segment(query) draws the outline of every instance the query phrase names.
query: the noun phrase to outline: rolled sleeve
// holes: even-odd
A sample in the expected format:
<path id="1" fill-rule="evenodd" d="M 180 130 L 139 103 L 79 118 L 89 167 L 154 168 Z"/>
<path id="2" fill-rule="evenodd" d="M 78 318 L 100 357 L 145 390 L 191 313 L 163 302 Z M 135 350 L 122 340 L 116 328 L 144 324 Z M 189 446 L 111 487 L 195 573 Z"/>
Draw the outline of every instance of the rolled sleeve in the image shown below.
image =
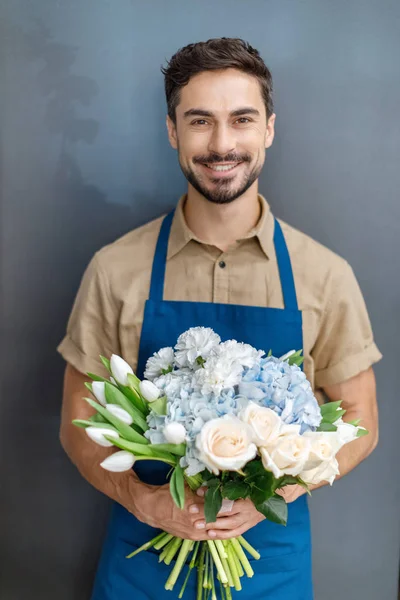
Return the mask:
<path id="1" fill-rule="evenodd" d="M 109 358 L 113 353 L 120 354 L 118 335 L 118 314 L 116 304 L 112 296 L 106 274 L 101 267 L 98 254 L 95 254 L 85 271 L 68 321 L 66 335 L 56 349 L 62 355 L 64 359 L 82 373 L 91 372 L 105 376 L 106 371 L 99 357 L 103 355 Z"/>
<path id="2" fill-rule="evenodd" d="M 316 342 L 311 352 L 315 368 L 315 387 L 320 388 L 345 381 L 365 370 L 381 359 L 382 355 L 374 342 L 372 328 L 363 296 L 353 271 L 348 263 L 344 262 L 340 271 L 331 281 L 328 303 L 322 317 L 322 322 Z"/>

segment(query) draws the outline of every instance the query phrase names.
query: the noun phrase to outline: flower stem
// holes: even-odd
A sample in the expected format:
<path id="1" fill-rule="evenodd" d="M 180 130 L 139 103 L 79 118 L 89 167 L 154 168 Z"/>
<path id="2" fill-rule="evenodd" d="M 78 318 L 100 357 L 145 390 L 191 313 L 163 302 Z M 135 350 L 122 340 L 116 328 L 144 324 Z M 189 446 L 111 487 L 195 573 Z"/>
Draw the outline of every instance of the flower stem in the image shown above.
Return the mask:
<path id="1" fill-rule="evenodd" d="M 241 562 L 245 572 L 248 577 L 252 577 L 254 574 L 254 572 L 239 542 L 236 538 L 232 538 L 230 541 L 233 547 L 237 554 L 240 561 Z"/>
<path id="2" fill-rule="evenodd" d="M 163 562 L 167 554 L 174 542 L 176 538 L 174 536 L 167 544 L 164 548 L 159 556 L 159 562 Z"/>
<path id="3" fill-rule="evenodd" d="M 247 541 L 243 536 L 238 536 L 240 537 L 236 538 L 240 543 L 247 551 L 251 556 L 257 560 L 260 559 L 260 555 Z"/>
<path id="4" fill-rule="evenodd" d="M 228 562 L 232 577 L 235 589 L 235 590 L 239 591 L 242 589 L 235 561 L 233 555 L 234 550 L 231 544 L 231 540 L 228 540 L 228 542 L 225 548 L 227 552 L 228 556 Z"/>
<path id="5" fill-rule="evenodd" d="M 206 547 L 206 543 L 205 545 L 204 541 L 201 545 L 201 550 L 199 560 L 198 570 L 197 591 L 197 599 L 195 600 L 202 600 L 203 590 L 204 568 L 204 563 Z"/>
<path id="6" fill-rule="evenodd" d="M 210 551 L 216 568 L 220 576 L 222 584 L 223 583 L 224 584 L 228 583 L 228 579 L 215 544 L 213 540 L 207 540 L 208 547 Z"/>
<path id="7" fill-rule="evenodd" d="M 240 578 L 244 576 L 244 571 L 241 563 L 239 559 L 235 550 L 233 550 L 233 556 L 238 574 Z"/>
<path id="8" fill-rule="evenodd" d="M 166 565 L 169 565 L 175 556 L 179 548 L 184 540 L 180 538 L 175 538 L 172 543 L 170 548 L 167 553 L 165 558 L 164 561 Z"/>
<path id="9" fill-rule="evenodd" d="M 226 552 L 225 547 L 222 541 L 223 540 L 215 540 L 215 544 L 219 554 L 221 561 L 223 567 L 227 576 L 229 586 L 232 587 L 234 586 L 232 575 L 228 564 L 227 557 L 228 556 Z M 224 584 L 225 588 L 226 584 Z"/>
<path id="10" fill-rule="evenodd" d="M 206 544 L 205 557 L 205 565 L 203 581 L 203 587 L 204 589 L 208 589 L 208 578 L 209 558 L 209 553 Z"/>
<path id="11" fill-rule="evenodd" d="M 178 578 L 186 560 L 187 556 L 191 550 L 193 546 L 192 540 L 185 539 L 182 544 L 180 548 L 179 554 L 175 564 L 169 576 L 165 585 L 165 590 L 172 590 Z"/>
<path id="12" fill-rule="evenodd" d="M 165 534 L 166 533 L 162 532 L 151 540 L 140 547 L 130 554 L 125 557 L 127 558 L 131 558 L 136 555 L 142 551 L 147 550 L 151 547 L 155 545 L 158 541 L 162 539 Z"/>
<path id="13" fill-rule="evenodd" d="M 196 541 L 194 546 L 194 550 L 192 556 L 189 566 L 187 574 L 179 594 L 178 598 L 182 598 L 192 571 L 195 565 L 197 556 L 199 549 L 200 545 L 200 541 Z"/>
<path id="14" fill-rule="evenodd" d="M 156 550 L 159 550 L 165 546 L 169 541 L 173 539 L 174 536 L 171 534 L 164 533 L 165 537 L 161 539 L 153 545 Z"/>

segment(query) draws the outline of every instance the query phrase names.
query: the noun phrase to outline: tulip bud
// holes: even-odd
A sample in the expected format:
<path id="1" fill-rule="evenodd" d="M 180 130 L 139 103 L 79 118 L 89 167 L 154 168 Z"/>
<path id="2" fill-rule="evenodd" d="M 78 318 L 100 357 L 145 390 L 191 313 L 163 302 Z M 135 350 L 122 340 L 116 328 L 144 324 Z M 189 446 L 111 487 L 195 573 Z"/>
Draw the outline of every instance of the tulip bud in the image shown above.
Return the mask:
<path id="1" fill-rule="evenodd" d="M 128 425 L 130 425 L 134 422 L 132 418 L 128 412 L 120 406 L 115 404 L 107 404 L 107 410 L 112 414 Z"/>
<path id="2" fill-rule="evenodd" d="M 109 447 L 114 446 L 109 440 L 105 439 L 104 434 L 117 439 L 119 438 L 118 432 L 112 429 L 100 427 L 94 427 L 90 426 L 86 428 L 86 434 L 95 442 L 100 446 Z"/>
<path id="3" fill-rule="evenodd" d="M 135 456 L 131 453 L 127 451 L 118 451 L 108 457 L 102 462 L 101 461 L 100 466 L 106 470 L 113 472 L 122 472 L 127 471 L 131 469 L 135 461 Z"/>
<path id="4" fill-rule="evenodd" d="M 169 422 L 165 427 L 163 431 L 164 435 L 168 443 L 175 444 L 180 444 L 184 442 L 186 438 L 186 432 L 185 428 L 181 423 L 175 422 Z"/>
<path id="5" fill-rule="evenodd" d="M 117 355 L 113 354 L 110 360 L 110 366 L 113 376 L 118 383 L 127 387 L 128 383 L 127 375 L 128 373 L 133 374 L 133 370 L 126 361 Z"/>
<path id="6" fill-rule="evenodd" d="M 105 383 L 100 381 L 93 381 L 92 384 L 92 391 L 95 397 L 100 404 L 105 407 L 107 403 L 106 401 L 105 394 Z"/>
<path id="7" fill-rule="evenodd" d="M 279 358 L 280 361 L 285 361 L 297 351 L 294 350 L 292 350 L 288 352 L 280 357 Z"/>
<path id="8" fill-rule="evenodd" d="M 150 403 L 158 399 L 160 395 L 160 391 L 155 384 L 146 380 L 142 380 L 139 385 L 140 392 L 144 399 Z"/>

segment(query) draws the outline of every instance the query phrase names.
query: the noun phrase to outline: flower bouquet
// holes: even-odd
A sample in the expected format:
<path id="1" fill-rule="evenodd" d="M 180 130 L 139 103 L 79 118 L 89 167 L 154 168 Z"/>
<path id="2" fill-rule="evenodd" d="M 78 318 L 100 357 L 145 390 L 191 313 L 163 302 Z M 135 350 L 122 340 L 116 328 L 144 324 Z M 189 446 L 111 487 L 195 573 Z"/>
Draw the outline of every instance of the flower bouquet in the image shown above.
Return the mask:
<path id="1" fill-rule="evenodd" d="M 88 420 L 74 420 L 73 424 L 85 428 L 88 436 L 101 446 L 114 446 L 120 449 L 104 460 L 100 466 L 110 471 L 127 471 L 140 460 L 162 461 L 170 466 L 170 492 L 177 506 L 183 509 L 185 501 L 185 485 L 196 491 L 201 485 L 206 487 L 204 508 L 206 522 L 214 523 L 224 501 L 249 498 L 266 519 L 286 526 L 288 509 L 285 499 L 276 492 L 288 485 L 299 484 L 309 492 L 309 485 L 327 481 L 332 484 L 339 472 L 336 454 L 343 445 L 368 432 L 356 422 L 344 423 L 340 402 L 330 402 L 320 407 L 302 370 L 301 349 L 278 358 L 234 340 L 223 342 L 211 328 L 195 327 L 183 333 L 174 348 L 162 348 L 148 359 L 143 382 L 138 379 L 129 365 L 118 355 L 101 359 L 110 374 L 110 380 L 88 373 L 93 382 L 85 384 L 96 399 L 84 398 L 97 412 Z M 178 538 L 162 532 L 126 557 L 153 548 L 160 551 L 159 560 L 168 564 L 177 559 L 165 584 L 166 590 L 173 590 L 183 568 L 188 567 L 179 595 L 181 599 L 192 570 L 197 569 L 197 600 L 209 597 L 216 599 L 216 574 L 222 598 L 231 599 L 231 587 L 240 590 L 242 576 L 255 574 L 246 554 L 257 560 L 261 556 L 242 536 L 225 540 L 192 541 Z"/>

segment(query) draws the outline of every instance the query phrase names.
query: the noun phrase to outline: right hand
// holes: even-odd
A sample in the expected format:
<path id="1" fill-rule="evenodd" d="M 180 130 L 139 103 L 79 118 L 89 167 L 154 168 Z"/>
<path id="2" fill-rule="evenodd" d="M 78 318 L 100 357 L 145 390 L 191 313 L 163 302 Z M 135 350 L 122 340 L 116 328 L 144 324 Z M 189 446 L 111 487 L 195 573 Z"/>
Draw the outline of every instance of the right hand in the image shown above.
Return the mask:
<path id="1" fill-rule="evenodd" d="M 137 497 L 134 513 L 139 520 L 153 527 L 160 529 L 177 537 L 198 541 L 210 539 L 205 528 L 196 528 L 196 521 L 204 522 L 204 499 L 198 496 L 188 488 L 185 489 L 185 505 L 184 509 L 178 508 L 174 502 L 170 493 L 169 484 L 158 486 L 148 485 L 142 483 L 143 487 Z"/>

